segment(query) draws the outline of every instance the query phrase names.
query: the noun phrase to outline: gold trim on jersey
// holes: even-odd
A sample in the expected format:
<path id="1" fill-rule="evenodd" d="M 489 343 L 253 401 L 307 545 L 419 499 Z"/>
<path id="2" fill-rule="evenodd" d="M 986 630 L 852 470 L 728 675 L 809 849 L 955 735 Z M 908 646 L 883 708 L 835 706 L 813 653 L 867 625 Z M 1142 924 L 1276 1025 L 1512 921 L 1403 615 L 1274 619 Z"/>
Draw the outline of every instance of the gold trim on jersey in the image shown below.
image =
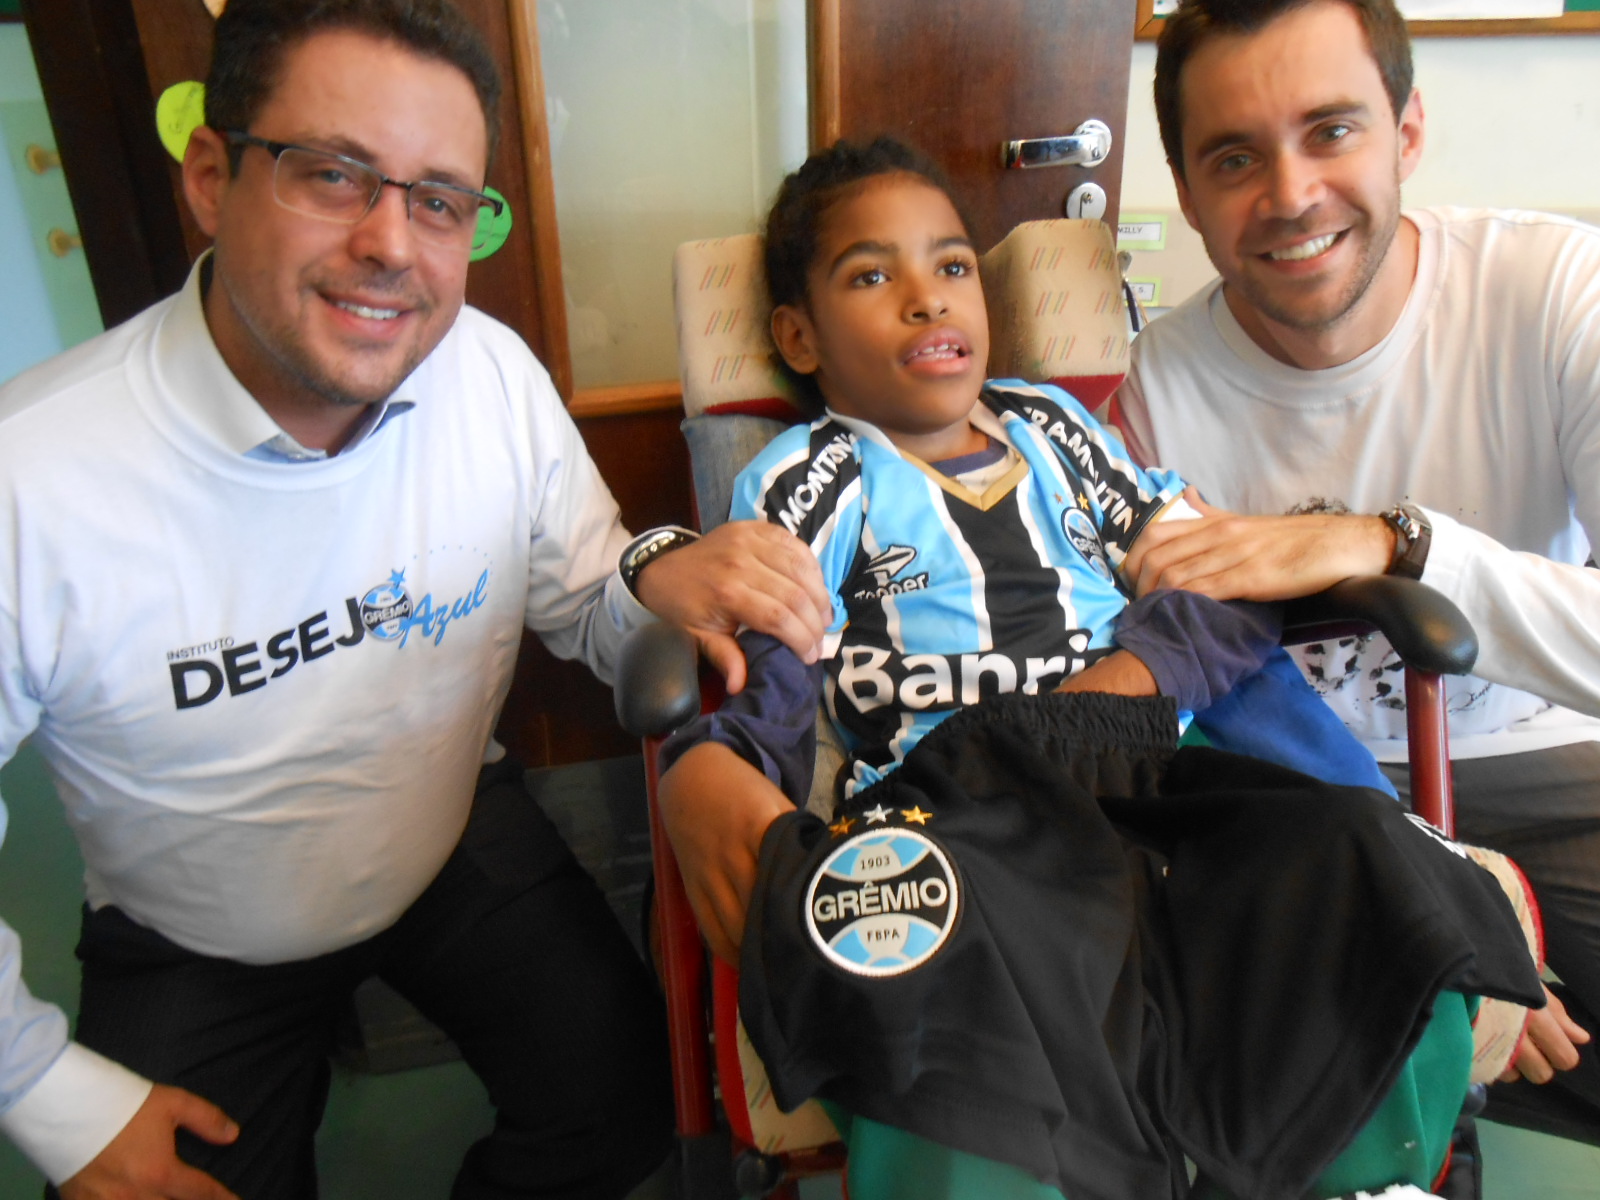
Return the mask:
<path id="1" fill-rule="evenodd" d="M 903 458 L 925 473 L 944 490 L 957 499 L 980 511 L 987 512 L 1008 496 L 1029 473 L 1028 463 L 1013 449 L 1007 446 L 1008 453 L 1016 456 L 1016 460 L 1008 471 L 980 495 L 964 485 L 950 478 L 912 454 L 902 451 Z"/>

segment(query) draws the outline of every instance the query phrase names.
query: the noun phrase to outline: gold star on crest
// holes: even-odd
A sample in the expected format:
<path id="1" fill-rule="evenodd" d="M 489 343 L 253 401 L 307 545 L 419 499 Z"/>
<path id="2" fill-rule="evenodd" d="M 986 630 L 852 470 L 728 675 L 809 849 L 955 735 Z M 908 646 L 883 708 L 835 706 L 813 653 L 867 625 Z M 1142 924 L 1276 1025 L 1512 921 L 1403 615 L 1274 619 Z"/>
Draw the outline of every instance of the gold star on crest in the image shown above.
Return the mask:
<path id="1" fill-rule="evenodd" d="M 843 817 L 829 827 L 830 833 L 837 837 L 845 835 L 855 823 L 855 818 L 849 817 Z"/>
<path id="2" fill-rule="evenodd" d="M 1089 499 L 1085 493 L 1079 493 L 1076 499 L 1076 502 L 1079 508 L 1085 511 L 1090 511 L 1091 507 Z"/>
<path id="3" fill-rule="evenodd" d="M 924 825 L 930 820 L 933 814 L 921 810 L 919 805 L 910 810 L 901 810 L 901 815 L 906 822 Z"/>

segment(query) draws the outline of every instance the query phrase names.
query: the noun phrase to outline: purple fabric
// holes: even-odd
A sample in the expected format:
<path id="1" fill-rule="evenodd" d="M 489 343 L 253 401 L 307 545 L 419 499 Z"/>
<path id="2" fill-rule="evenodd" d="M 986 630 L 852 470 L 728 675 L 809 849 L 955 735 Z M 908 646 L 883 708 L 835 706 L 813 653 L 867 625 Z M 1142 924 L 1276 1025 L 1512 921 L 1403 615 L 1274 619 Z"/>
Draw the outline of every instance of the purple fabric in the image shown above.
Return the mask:
<path id="1" fill-rule="evenodd" d="M 1009 451 L 1009 446 L 989 436 L 985 449 L 931 464 L 937 470 L 948 477 L 953 478 L 961 474 L 989 466 L 1001 460 Z"/>
<path id="2" fill-rule="evenodd" d="M 1137 656 L 1152 673 L 1161 694 L 1175 699 L 1180 710 L 1200 712 L 1228 693 L 1239 680 L 1259 670 L 1280 641 L 1282 626 L 1281 605 L 1237 601 L 1221 602 L 1185 590 L 1161 589 L 1131 603 L 1115 620 L 1116 644 Z"/>
<path id="3" fill-rule="evenodd" d="M 705 740 L 724 745 L 760 771 L 798 807 L 804 807 L 810 791 L 816 750 L 815 725 L 825 672 L 820 662 L 807 667 L 790 649 L 771 637 L 748 630 L 737 637 L 747 661 L 747 681 L 744 691 L 726 698 L 718 712 L 701 715 L 671 736 L 662 746 L 658 760 L 663 773 L 689 749 Z"/>

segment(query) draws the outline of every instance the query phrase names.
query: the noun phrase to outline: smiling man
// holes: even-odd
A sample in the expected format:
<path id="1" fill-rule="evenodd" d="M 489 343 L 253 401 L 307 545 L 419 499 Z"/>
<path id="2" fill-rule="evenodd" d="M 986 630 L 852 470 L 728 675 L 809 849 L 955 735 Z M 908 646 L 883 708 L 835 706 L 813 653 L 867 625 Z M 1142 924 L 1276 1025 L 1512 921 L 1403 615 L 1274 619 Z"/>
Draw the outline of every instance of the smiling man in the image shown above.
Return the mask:
<path id="1" fill-rule="evenodd" d="M 178 295 L 0 389 L 0 762 L 30 735 L 50 766 L 86 860 L 82 1006 L 75 1043 L 60 1012 L 31 998 L 21 983 L 18 939 L 0 923 L 0 1126 L 71 1200 L 308 1198 L 316 1193 L 313 1140 L 329 1085 L 328 1050 L 351 990 L 370 974 L 382 975 L 455 1038 L 497 1108 L 495 1129 L 467 1154 L 453 1197 L 620 1197 L 664 1159 L 671 1135 L 663 1018 L 652 982 L 608 910 L 491 738 L 525 628 L 608 679 L 622 637 L 657 614 L 689 628 L 739 689 L 745 668 L 730 635 L 748 624 L 812 656 L 830 608 L 811 554 L 782 530 L 746 522 L 695 542 L 685 533 L 631 539 L 546 374 L 516 335 L 462 301 L 494 131 L 500 84 L 479 39 L 446 0 L 233 0 L 218 23 L 205 127 L 191 137 L 182 182 L 197 223 L 215 242 Z"/>
<path id="2" fill-rule="evenodd" d="M 1288 598 L 1356 574 L 1417 576 L 1458 603 L 1480 634 L 1479 677 L 1451 682 L 1450 705 L 1460 838 L 1510 853 L 1529 876 L 1543 906 L 1547 955 L 1582 1026 L 1600 1012 L 1600 574 L 1585 566 L 1600 530 L 1600 232 L 1547 214 L 1455 209 L 1401 211 L 1400 189 L 1422 156 L 1424 119 L 1404 23 L 1390 0 L 1187 0 L 1165 26 L 1158 49 L 1155 95 L 1162 136 L 1184 214 L 1201 235 L 1221 278 L 1140 335 L 1117 406 L 1135 456 L 1178 470 L 1225 512 L 1153 529 L 1132 556 L 1142 587 L 1182 586 L 1220 598 Z M 1600 1067 L 1589 1039 L 1554 1006 L 1535 1017 L 1518 1063 L 1526 1078 L 1543 1083 L 1562 1067 L 1561 1087 L 1491 1089 L 1491 1115 L 1600 1140 Z M 1304 662 L 1313 681 L 1404 788 L 1405 714 L 1398 659 L 1380 638 L 1323 647 Z"/>

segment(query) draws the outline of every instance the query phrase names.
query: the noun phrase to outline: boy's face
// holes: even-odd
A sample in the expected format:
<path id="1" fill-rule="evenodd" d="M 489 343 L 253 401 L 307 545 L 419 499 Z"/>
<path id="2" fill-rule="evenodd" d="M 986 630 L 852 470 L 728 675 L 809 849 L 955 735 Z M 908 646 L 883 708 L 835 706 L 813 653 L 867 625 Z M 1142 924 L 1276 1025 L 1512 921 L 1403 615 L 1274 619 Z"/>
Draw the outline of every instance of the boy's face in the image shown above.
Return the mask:
<path id="1" fill-rule="evenodd" d="M 945 193 L 915 176 L 899 174 L 868 179 L 826 213 L 809 275 L 807 306 L 780 306 L 773 315 L 773 334 L 779 350 L 795 370 L 814 375 L 833 410 L 871 422 L 910 450 L 953 430 L 963 433 L 985 377 L 989 343 L 987 315 L 974 251 L 960 217 Z"/>

